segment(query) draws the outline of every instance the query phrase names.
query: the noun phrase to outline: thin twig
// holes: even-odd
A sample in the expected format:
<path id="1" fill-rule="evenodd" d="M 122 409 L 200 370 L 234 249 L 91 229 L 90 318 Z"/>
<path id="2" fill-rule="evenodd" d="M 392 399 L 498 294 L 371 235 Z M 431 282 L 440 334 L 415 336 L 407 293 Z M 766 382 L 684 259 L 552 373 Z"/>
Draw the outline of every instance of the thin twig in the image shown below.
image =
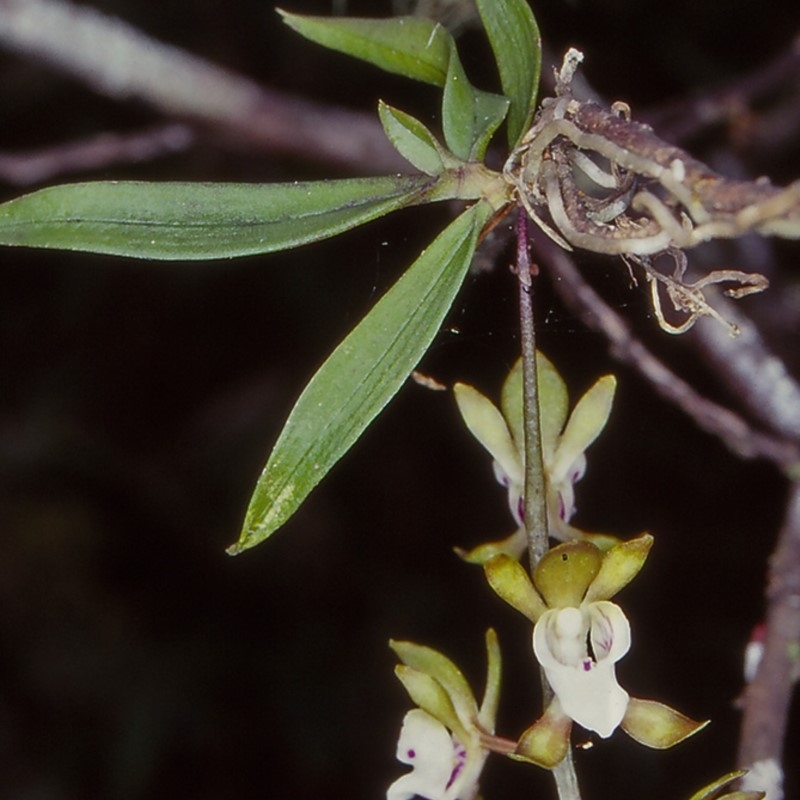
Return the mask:
<path id="1" fill-rule="evenodd" d="M 50 180 L 60 175 L 102 169 L 120 163 L 132 163 L 150 160 L 184 150 L 196 140 L 190 126 L 176 123 L 169 123 L 126 134 L 106 133 L 75 141 L 36 150 L 20 152 L 0 152 L 0 180 L 11 184 L 24 186 Z"/>
<path id="2" fill-rule="evenodd" d="M 565 252 L 540 235 L 535 237 L 536 252 L 556 279 L 555 286 L 562 298 L 576 314 L 580 314 L 588 327 L 605 335 L 612 347 L 613 355 L 620 361 L 633 367 L 648 380 L 660 395 L 674 404 L 695 421 L 700 428 L 720 438 L 731 451 L 743 458 L 766 458 L 788 472 L 800 463 L 800 448 L 794 443 L 755 430 L 741 416 L 701 395 L 652 354 L 632 333 L 627 323 L 613 311 L 583 278 Z"/>
<path id="3" fill-rule="evenodd" d="M 716 295 L 713 300 L 715 306 L 725 318 L 737 326 L 741 334 L 734 340 L 716 326 L 707 324 L 706 320 L 701 321 L 689 335 L 707 364 L 720 380 L 724 382 L 759 423 L 778 437 L 800 443 L 800 385 L 790 374 L 785 364 L 768 346 L 753 322 L 732 303 Z"/>
<path id="4" fill-rule="evenodd" d="M 768 800 L 778 800 L 780 793 L 781 764 L 792 693 L 800 665 L 800 481 L 795 481 L 790 487 L 785 517 L 779 535 L 777 546 L 770 560 L 768 582 L 766 594 L 768 604 L 764 653 L 754 680 L 748 685 L 744 697 L 744 712 L 738 758 L 740 766 L 754 771 L 747 781 L 747 789 L 773 789 Z M 759 786 L 752 783 L 760 777 L 774 786 Z"/>
<path id="5" fill-rule="evenodd" d="M 692 97 L 675 100 L 643 112 L 642 119 L 657 129 L 660 135 L 674 142 L 684 141 L 696 136 L 714 125 L 730 122 L 744 113 L 763 97 L 778 91 L 790 91 L 800 77 L 800 35 L 796 35 L 787 49 L 749 73 L 738 76 L 724 85 L 710 91 L 706 90 Z M 751 142 L 754 138 L 753 119 L 749 119 L 745 143 Z M 796 138 L 797 131 L 796 127 L 780 134 Z"/>
<path id="6" fill-rule="evenodd" d="M 298 97 L 262 87 L 254 81 L 173 46 L 155 40 L 124 21 L 63 0 L 2 0 L 0 7 L 0 43 L 27 56 L 33 56 L 78 79 L 100 93 L 121 100 L 140 99 L 170 116 L 188 119 L 258 148 L 372 172 L 389 172 L 408 167 L 389 143 L 375 115 L 312 103 Z"/>

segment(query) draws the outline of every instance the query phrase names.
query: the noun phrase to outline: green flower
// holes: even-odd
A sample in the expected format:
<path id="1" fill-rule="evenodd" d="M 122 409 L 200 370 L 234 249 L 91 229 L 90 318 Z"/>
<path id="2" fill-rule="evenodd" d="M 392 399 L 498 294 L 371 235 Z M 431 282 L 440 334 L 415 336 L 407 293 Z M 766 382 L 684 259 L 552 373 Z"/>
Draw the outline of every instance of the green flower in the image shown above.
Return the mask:
<path id="1" fill-rule="evenodd" d="M 584 394 L 568 417 L 568 394 L 563 380 L 549 360 L 537 352 L 537 373 L 543 458 L 546 482 L 549 535 L 559 540 L 589 539 L 604 550 L 618 541 L 615 537 L 581 531 L 570 524 L 575 508 L 574 485 L 584 475 L 586 468 L 585 452 L 606 425 L 610 413 L 617 380 L 611 375 L 603 376 Z M 502 388 L 500 409 L 473 387 L 459 383 L 453 387 L 457 403 L 467 427 L 494 459 L 494 470 L 497 481 L 507 489 L 509 508 L 518 528 L 508 539 L 483 545 L 467 553 L 459 551 L 466 560 L 481 563 L 497 553 L 506 553 L 518 558 L 527 546 L 524 528 L 524 458 L 522 361 L 517 360 Z"/>
<path id="2" fill-rule="evenodd" d="M 409 642 L 391 641 L 390 645 L 403 663 L 396 667 L 396 673 L 417 707 L 405 715 L 397 747 L 397 758 L 403 763 L 411 765 L 413 769 L 392 783 L 387 792 L 387 800 L 408 800 L 416 796 L 430 800 L 473 800 L 477 796 L 479 779 L 489 751 L 484 742 L 493 735 L 499 697 L 501 660 L 496 633 L 490 629 L 485 636 L 488 660 L 486 688 L 480 708 L 462 672 L 452 661 L 435 650 Z"/>
<path id="3" fill-rule="evenodd" d="M 483 565 L 493 591 L 534 623 L 533 650 L 555 695 L 542 717 L 520 737 L 513 757 L 552 768 L 566 756 L 573 721 L 607 739 L 619 727 L 642 744 L 659 749 L 670 748 L 704 726 L 655 701 L 632 698 L 617 682 L 614 664 L 628 652 L 631 640 L 629 623 L 621 608 L 609 600 L 640 571 L 654 540 L 645 533 L 635 539 L 617 544 L 604 553 L 589 541 L 575 541 L 552 548 L 537 565 L 532 582 L 521 565 L 508 555 L 498 554 Z"/>

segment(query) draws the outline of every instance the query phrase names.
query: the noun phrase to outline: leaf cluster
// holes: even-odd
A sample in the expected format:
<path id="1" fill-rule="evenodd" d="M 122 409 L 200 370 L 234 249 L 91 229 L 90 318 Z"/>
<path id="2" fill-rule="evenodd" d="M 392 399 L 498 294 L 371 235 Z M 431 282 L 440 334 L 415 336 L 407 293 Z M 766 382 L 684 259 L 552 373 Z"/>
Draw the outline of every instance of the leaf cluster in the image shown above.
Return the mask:
<path id="1" fill-rule="evenodd" d="M 300 395 L 255 487 L 240 538 L 228 551 L 235 554 L 264 540 L 285 522 L 396 393 L 436 336 L 464 279 L 480 235 L 492 215 L 510 206 L 512 190 L 502 177 L 481 164 L 490 142 L 505 120 L 509 146 L 516 146 L 531 123 L 540 74 L 539 31 L 526 0 L 478 0 L 477 6 L 498 65 L 502 95 L 476 88 L 468 79 L 452 35 L 438 23 L 417 16 L 382 19 L 311 17 L 280 11 L 284 22 L 304 37 L 397 74 L 441 88 L 442 141 L 414 116 L 381 102 L 378 112 L 388 139 L 417 172 L 405 175 L 260 185 L 246 184 L 112 182 L 81 183 L 47 188 L 0 205 L 0 244 L 73 250 L 159 260 L 218 259 L 273 252 L 328 238 L 404 207 L 456 199 L 470 204 L 422 253 L 321 366 Z"/>

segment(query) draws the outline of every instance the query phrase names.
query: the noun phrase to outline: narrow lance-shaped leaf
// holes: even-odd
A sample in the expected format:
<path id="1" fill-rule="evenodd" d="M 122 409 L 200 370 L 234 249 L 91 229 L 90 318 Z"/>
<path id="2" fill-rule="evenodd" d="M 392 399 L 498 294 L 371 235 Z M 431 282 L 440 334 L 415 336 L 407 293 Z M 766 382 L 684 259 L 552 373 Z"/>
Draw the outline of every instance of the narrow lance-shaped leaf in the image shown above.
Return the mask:
<path id="1" fill-rule="evenodd" d="M 469 83 L 458 56 L 454 39 L 444 27 L 432 21 L 419 17 L 397 17 L 388 19 L 336 18 L 297 15 L 280 11 L 286 23 L 303 36 L 322 45 L 364 60 L 390 72 L 445 88 L 442 113 L 445 142 L 452 153 L 462 160 L 481 160 L 490 139 L 502 121 L 509 106 L 506 98 L 476 89 Z"/>
<path id="2" fill-rule="evenodd" d="M 464 160 L 481 160 L 492 136 L 502 122 L 508 109 L 508 102 L 506 98 L 476 89 L 468 80 L 453 42 L 451 49 L 447 78 L 443 93 L 442 112 L 442 126 L 446 145 L 455 155 Z"/>
<path id="3" fill-rule="evenodd" d="M 331 49 L 359 58 L 390 72 L 438 86 L 444 86 L 453 39 L 447 30 L 438 23 L 422 17 L 398 17 L 382 19 L 310 16 L 294 14 L 278 9 L 285 23 L 306 38 Z"/>
<path id="4" fill-rule="evenodd" d="M 101 182 L 70 184 L 40 190 L 0 205 L 0 244 L 74 250 L 165 260 L 222 258 L 278 251 L 333 236 L 397 209 L 424 200 L 435 181 L 427 176 L 415 175 L 274 184 L 242 184 Z"/>
<path id="5" fill-rule="evenodd" d="M 537 24 L 527 0 L 477 0 L 477 6 L 497 62 L 504 94 L 511 100 L 507 124 L 509 144 L 512 149 L 530 125 L 539 84 L 541 65 L 541 39 Z"/>
<path id="6" fill-rule="evenodd" d="M 462 282 L 473 255 L 479 231 L 491 213 L 487 203 L 479 203 L 464 212 L 443 231 L 326 360 L 303 391 L 291 413 L 259 479 L 248 508 L 241 537 L 229 550 L 232 555 L 260 543 L 286 522 L 321 479 L 348 450 L 398 390 L 437 334 Z"/>

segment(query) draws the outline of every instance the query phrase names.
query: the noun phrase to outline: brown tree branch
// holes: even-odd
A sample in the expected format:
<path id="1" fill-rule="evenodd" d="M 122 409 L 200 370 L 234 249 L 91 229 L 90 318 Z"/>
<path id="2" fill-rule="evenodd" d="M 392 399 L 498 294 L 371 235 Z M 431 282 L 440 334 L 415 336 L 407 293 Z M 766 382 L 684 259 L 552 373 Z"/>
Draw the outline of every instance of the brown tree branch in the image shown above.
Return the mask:
<path id="1" fill-rule="evenodd" d="M 60 175 L 101 169 L 117 164 L 149 160 L 184 150 L 191 146 L 196 139 L 190 126 L 177 123 L 168 123 L 127 134 L 103 133 L 88 138 L 36 150 L 20 152 L 0 152 L 0 180 L 10 184 L 23 186 L 54 179 Z"/>
<path id="2" fill-rule="evenodd" d="M 388 142 L 375 115 L 313 103 L 295 96 L 262 87 L 254 81 L 170 45 L 158 42 L 125 22 L 92 9 L 60 0 L 0 0 L 0 45 L 41 60 L 83 82 L 99 93 L 121 100 L 140 99 L 168 115 L 199 124 L 260 149 L 298 156 L 367 172 L 390 172 L 409 167 Z"/>
<path id="3" fill-rule="evenodd" d="M 776 436 L 800 444 L 800 385 L 789 373 L 784 363 L 769 349 L 755 325 L 736 305 L 717 295 L 713 300 L 713 304 L 725 318 L 737 326 L 741 334 L 735 339 L 727 335 L 722 327 L 709 324 L 710 320 L 701 320 L 688 336 L 718 378 L 726 384 L 753 417 Z"/>
<path id="4" fill-rule="evenodd" d="M 555 286 L 564 301 L 584 322 L 589 328 L 601 333 L 609 340 L 614 357 L 637 370 L 654 388 L 659 394 L 682 410 L 703 430 L 718 437 L 732 452 L 743 458 L 766 458 L 784 469 L 789 469 L 800 462 L 800 449 L 796 444 L 756 431 L 738 414 L 702 396 L 658 359 L 633 335 L 628 324 L 611 308 L 602 299 L 583 278 L 567 253 L 537 232 L 534 236 L 536 251 L 540 261 L 556 279 Z"/>
<path id="5" fill-rule="evenodd" d="M 689 98 L 682 98 L 648 110 L 641 115 L 643 120 L 652 125 L 661 135 L 674 142 L 680 142 L 692 138 L 715 125 L 730 123 L 741 116 L 767 95 L 782 91 L 795 95 L 792 107 L 796 112 L 797 104 L 797 95 L 800 88 L 800 34 L 794 38 L 789 48 L 749 73 L 736 77 L 724 85 L 710 91 L 705 91 Z M 751 114 L 748 119 L 747 132 L 737 138 L 738 143 L 756 144 L 766 126 L 766 119 L 762 125 Z M 798 128 L 794 127 L 786 131 L 775 131 L 772 135 L 796 137 Z M 793 118 L 800 122 L 796 114 Z"/>
<path id="6" fill-rule="evenodd" d="M 795 481 L 790 486 L 786 512 L 776 548 L 770 560 L 768 582 L 766 593 L 768 604 L 764 652 L 754 680 L 748 685 L 743 699 L 744 713 L 738 758 L 739 765 L 754 772 L 746 781 L 746 789 L 769 790 L 768 800 L 778 800 L 782 796 L 781 785 L 784 742 L 792 693 L 800 665 L 800 481 Z"/>

